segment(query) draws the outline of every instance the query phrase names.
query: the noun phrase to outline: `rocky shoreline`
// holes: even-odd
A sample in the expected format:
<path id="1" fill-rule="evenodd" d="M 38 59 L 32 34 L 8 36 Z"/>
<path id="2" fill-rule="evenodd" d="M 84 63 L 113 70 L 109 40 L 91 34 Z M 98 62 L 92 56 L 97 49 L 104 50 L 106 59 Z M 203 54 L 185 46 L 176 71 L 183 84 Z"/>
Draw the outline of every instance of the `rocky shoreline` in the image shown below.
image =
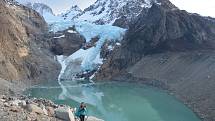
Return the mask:
<path id="1" fill-rule="evenodd" d="M 23 94 L 23 90 L 24 91 L 31 86 L 30 83 L 24 83 L 24 81 L 7 81 L 0 78 L 0 86 L 1 84 L 0 93 L 0 121 L 75 121 L 74 114 L 73 114 L 75 110 L 76 109 L 66 105 L 56 104 L 49 100 L 44 99 L 30 98 L 24 95 Z M 87 121 L 104 121 L 102 120 L 92 116 L 88 116 Z"/>
<path id="2" fill-rule="evenodd" d="M 75 108 L 72 108 L 66 105 L 58 105 L 53 103 L 52 101 L 44 99 L 29 98 L 24 96 L 15 97 L 11 96 L 0 95 L 0 121 L 76 121 L 74 115 Z M 89 116 L 88 116 L 87 121 L 104 121 L 95 117 Z"/>

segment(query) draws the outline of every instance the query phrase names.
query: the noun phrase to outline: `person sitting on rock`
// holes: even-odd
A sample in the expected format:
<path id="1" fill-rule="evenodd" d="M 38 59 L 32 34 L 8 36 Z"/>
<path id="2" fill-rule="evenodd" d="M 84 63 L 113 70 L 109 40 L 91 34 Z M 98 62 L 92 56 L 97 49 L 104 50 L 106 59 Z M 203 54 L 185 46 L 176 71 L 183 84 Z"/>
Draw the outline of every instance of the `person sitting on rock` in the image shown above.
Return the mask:
<path id="1" fill-rule="evenodd" d="M 84 102 L 82 102 L 79 107 L 75 114 L 75 116 L 79 117 L 80 119 L 80 121 L 84 121 L 85 119 L 85 117 L 87 114 L 86 106 Z"/>

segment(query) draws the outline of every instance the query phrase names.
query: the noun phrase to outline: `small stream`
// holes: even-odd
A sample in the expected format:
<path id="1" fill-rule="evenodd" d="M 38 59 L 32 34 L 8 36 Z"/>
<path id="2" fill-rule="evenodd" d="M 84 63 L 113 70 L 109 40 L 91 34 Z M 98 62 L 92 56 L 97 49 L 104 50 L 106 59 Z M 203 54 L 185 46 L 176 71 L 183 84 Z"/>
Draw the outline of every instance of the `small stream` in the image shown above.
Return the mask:
<path id="1" fill-rule="evenodd" d="M 64 92 L 64 96 L 62 96 L 62 89 L 57 81 L 39 85 L 31 88 L 25 92 L 32 97 L 45 98 L 50 99 L 56 103 L 61 104 L 65 104 L 69 105 L 73 107 L 78 105 L 81 101 L 87 103 L 88 113 L 90 115 L 96 116 L 105 120 L 106 121 L 201 121 L 190 109 L 188 109 L 185 105 L 178 101 L 173 97 L 167 94 L 161 90 L 143 85 L 127 83 L 118 82 L 118 83 L 115 82 L 91 83 L 87 81 L 82 81 L 79 80 L 75 81 L 61 81 L 62 84 L 65 85 L 66 92 Z"/>

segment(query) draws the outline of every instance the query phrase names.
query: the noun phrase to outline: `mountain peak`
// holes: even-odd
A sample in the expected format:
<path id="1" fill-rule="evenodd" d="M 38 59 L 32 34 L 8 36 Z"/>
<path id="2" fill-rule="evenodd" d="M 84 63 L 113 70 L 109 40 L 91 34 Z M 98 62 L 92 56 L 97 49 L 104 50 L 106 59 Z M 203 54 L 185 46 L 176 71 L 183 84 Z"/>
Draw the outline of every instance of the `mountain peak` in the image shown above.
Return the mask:
<path id="1" fill-rule="evenodd" d="M 115 20 L 123 18 L 127 21 L 131 21 L 134 18 L 139 15 L 141 11 L 145 10 L 145 11 L 153 5 L 151 4 L 157 4 L 168 7 L 172 8 L 175 7 L 175 6 L 171 4 L 172 3 L 167 0 L 116 0 L 118 1 L 112 0 L 97 0 L 94 4 L 87 8 L 80 14 L 74 18 L 75 20 L 82 21 L 86 21 L 98 24 L 112 24 L 116 21 Z"/>
<path id="2" fill-rule="evenodd" d="M 77 15 L 81 13 L 82 12 L 84 12 L 76 5 L 73 6 L 67 11 L 66 12 L 61 14 L 60 16 L 64 18 L 64 19 L 71 20 Z"/>

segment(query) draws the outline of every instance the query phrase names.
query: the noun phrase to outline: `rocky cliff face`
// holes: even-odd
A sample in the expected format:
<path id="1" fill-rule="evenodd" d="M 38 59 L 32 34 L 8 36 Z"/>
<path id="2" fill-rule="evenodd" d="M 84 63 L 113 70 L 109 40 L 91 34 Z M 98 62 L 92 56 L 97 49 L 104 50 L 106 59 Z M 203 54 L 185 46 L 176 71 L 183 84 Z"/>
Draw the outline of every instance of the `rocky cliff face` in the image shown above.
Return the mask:
<path id="1" fill-rule="evenodd" d="M 0 32 L 0 78 L 8 80 L 46 80 L 50 80 L 55 79 L 58 72 L 59 67 L 56 61 L 53 60 L 54 57 L 44 48 L 45 43 L 43 40 L 42 33 L 45 33 L 47 31 L 47 27 L 46 23 L 40 15 L 35 11 L 23 6 L 16 3 L 17 2 L 2 0 L 4 1 L 0 1 L 0 27 L 1 25 Z"/>
<path id="2" fill-rule="evenodd" d="M 54 37 L 51 37 L 51 44 L 50 48 L 52 52 L 56 55 L 61 55 L 68 56 L 72 54 L 81 48 L 86 42 L 85 38 L 76 31 L 74 27 L 71 27 L 63 31 L 61 31 L 54 33 Z"/>
<path id="3" fill-rule="evenodd" d="M 213 80 L 215 79 L 214 71 L 212 68 L 215 66 L 213 57 L 214 57 L 215 27 L 214 19 L 198 16 L 200 15 L 192 14 L 176 9 L 171 9 L 155 4 L 148 10 L 147 14 L 141 13 L 135 20 L 131 22 L 129 28 L 121 46 L 114 50 L 113 54 L 110 56 L 97 75 L 97 80 L 118 80 L 137 81 L 171 90 L 180 99 L 186 103 L 206 121 L 214 120 L 214 110 L 210 108 L 214 107 L 213 98 L 215 95 L 212 93 L 215 87 Z"/>
<path id="4" fill-rule="evenodd" d="M 215 48 L 214 44 L 215 36 L 215 22 L 207 18 L 202 17 L 195 14 L 191 14 L 184 11 L 177 10 L 167 9 L 159 5 L 154 4 L 149 10 L 147 14 L 143 13 L 138 16 L 132 23 L 131 21 L 129 28 L 120 48 L 117 49 L 113 55 L 109 60 L 111 64 L 118 62 L 119 66 L 113 66 L 115 67 L 126 68 L 135 63 L 145 55 L 167 52 L 169 51 L 174 52 L 190 51 L 199 50 L 212 50 Z"/>

